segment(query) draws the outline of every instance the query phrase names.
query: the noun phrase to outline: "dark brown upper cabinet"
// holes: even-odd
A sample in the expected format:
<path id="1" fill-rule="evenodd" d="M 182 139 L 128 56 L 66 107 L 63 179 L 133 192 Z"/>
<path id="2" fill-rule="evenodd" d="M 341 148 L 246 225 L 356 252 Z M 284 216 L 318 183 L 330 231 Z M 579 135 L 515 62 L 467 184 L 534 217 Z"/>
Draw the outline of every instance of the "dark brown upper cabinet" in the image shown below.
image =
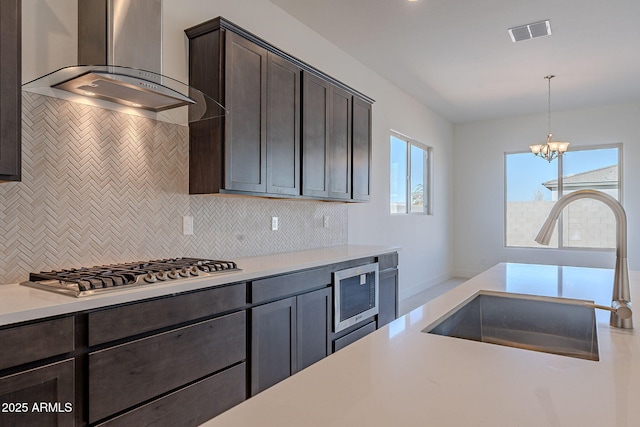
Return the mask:
<path id="1" fill-rule="evenodd" d="M 196 29 L 186 30 L 190 40 L 190 83 L 221 102 L 227 110 L 224 117 L 190 124 L 190 194 L 217 193 L 261 194 L 295 196 L 300 195 L 300 68 L 241 35 L 220 27 L 201 33 Z"/>
<path id="2" fill-rule="evenodd" d="M 352 137 L 351 133 L 352 119 L 352 95 L 321 78 L 304 72 L 303 83 L 303 172 L 303 194 L 307 196 L 344 200 L 349 200 L 351 196 L 351 167 Z"/>
<path id="3" fill-rule="evenodd" d="M 299 168 L 300 140 L 299 129 L 300 69 L 293 64 L 271 53 L 237 34 L 227 31 L 225 45 L 226 49 L 225 68 L 226 75 L 225 90 L 226 107 L 230 112 L 225 122 L 225 189 L 231 190 L 288 195 L 299 195 Z"/>
<path id="4" fill-rule="evenodd" d="M 269 52 L 267 63 L 267 144 L 266 148 L 267 166 L 267 193 L 287 195 L 300 195 L 300 189 L 300 81 L 300 68 L 288 61 Z"/>
<path id="5" fill-rule="evenodd" d="M 328 152 L 330 104 L 330 83 L 313 75 L 305 73 L 303 81 L 303 156 L 302 167 L 303 195 L 314 197 L 328 197 L 329 192 L 328 185 Z"/>
<path id="6" fill-rule="evenodd" d="M 369 200 L 352 189 L 353 178 L 354 98 L 366 100 L 370 111 L 372 100 L 222 18 L 217 18 L 186 30 L 189 41 L 190 84 L 223 104 L 227 111 L 224 117 L 190 123 L 190 150 L 189 169 L 191 194 L 222 193 L 349 201 L 364 201 Z M 370 156 L 370 112 L 364 125 L 357 125 L 359 129 L 367 127 L 368 136 L 364 136 L 368 143 L 366 156 Z M 368 179 L 370 164 L 368 159 L 365 173 Z M 359 179 L 365 175 L 358 168 Z M 368 194 L 369 182 L 362 184 L 364 185 Z M 355 164 L 359 167 L 363 163 L 359 159 Z"/>
<path id="7" fill-rule="evenodd" d="M 225 105 L 229 112 L 225 120 L 225 141 L 224 148 L 225 164 L 224 189 L 253 192 L 266 192 L 266 144 L 267 54 L 266 50 L 229 31 L 226 35 L 224 66 L 226 79 L 225 84 Z"/>
<path id="8" fill-rule="evenodd" d="M 351 198 L 351 174 L 352 152 L 352 100 L 353 96 L 349 93 L 333 85 L 330 92 L 330 113 L 329 117 L 330 137 L 328 148 L 328 170 L 329 198 L 348 200 Z"/>
<path id="9" fill-rule="evenodd" d="M 7 181 L 21 181 L 21 175 L 21 0 L 1 0 L 0 5 L 0 64 L 3 64 L 0 68 L 0 182 Z"/>
<path id="10" fill-rule="evenodd" d="M 352 120 L 353 126 L 352 155 L 352 199 L 356 201 L 370 201 L 371 189 L 371 175 L 372 113 L 372 103 L 354 96 L 353 101 L 353 116 Z"/>

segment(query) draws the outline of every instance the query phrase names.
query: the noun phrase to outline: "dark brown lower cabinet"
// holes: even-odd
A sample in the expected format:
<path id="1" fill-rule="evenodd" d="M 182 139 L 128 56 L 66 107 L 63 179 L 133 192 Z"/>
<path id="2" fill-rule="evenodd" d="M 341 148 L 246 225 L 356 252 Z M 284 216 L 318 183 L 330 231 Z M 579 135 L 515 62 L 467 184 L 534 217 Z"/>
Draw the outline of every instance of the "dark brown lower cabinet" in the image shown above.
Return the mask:
<path id="1" fill-rule="evenodd" d="M 376 321 L 371 321 L 361 326 L 338 339 L 334 340 L 333 344 L 333 348 L 334 352 L 342 349 L 376 330 Z"/>
<path id="2" fill-rule="evenodd" d="M 99 427 L 122 427 L 165 426 L 169 427 L 178 426 L 197 426 L 245 400 L 246 396 L 245 388 L 246 380 L 246 363 L 242 363 L 195 383 L 187 387 L 99 425 Z"/>
<path id="3" fill-rule="evenodd" d="M 371 257 L 256 279 L 248 283 L 237 283 L 77 313 L 4 326 L 0 330 L 0 426 L 30 427 L 103 426 L 196 426 L 295 373 L 375 330 L 375 316 L 336 335 L 332 330 L 333 306 L 331 272 L 371 262 Z M 397 253 L 377 257 L 381 268 L 379 326 L 397 316 Z"/>
<path id="4" fill-rule="evenodd" d="M 246 359 L 246 312 L 241 311 L 142 339 L 90 353 L 88 365 L 89 373 L 89 422 L 93 423 L 158 397 L 238 363 Z M 180 423 L 183 427 L 190 424 Z M 238 385 L 244 387 L 244 382 Z M 206 411 L 211 408 L 201 408 Z"/>
<path id="5" fill-rule="evenodd" d="M 50 319 L 33 323 L 10 327 L 0 330 L 0 370 L 17 366 L 72 352 L 74 348 L 74 316 Z"/>
<path id="6" fill-rule="evenodd" d="M 311 292 L 279 300 L 252 308 L 251 313 L 251 395 L 254 395 L 316 362 L 331 353 L 330 337 L 332 312 L 331 299 L 331 288 L 325 288 Z"/>
<path id="7" fill-rule="evenodd" d="M 379 328 L 389 323 L 398 317 L 398 270 L 395 268 L 381 271 L 379 275 L 379 309 L 377 327 Z"/>
<path id="8" fill-rule="evenodd" d="M 331 354 L 331 348 L 330 335 L 332 331 L 332 293 L 331 288 L 326 288 L 320 290 L 297 296 L 297 320 L 296 324 L 297 338 L 297 370 L 299 371 L 307 367 Z"/>
<path id="9" fill-rule="evenodd" d="M 296 315 L 296 296 L 255 307 L 251 309 L 251 395 L 255 395 L 291 375 L 296 371 L 296 335 L 295 331 Z"/>
<path id="10" fill-rule="evenodd" d="M 0 424 L 4 427 L 66 427 L 75 425 L 75 402 L 74 359 L 69 359 L 0 378 Z"/>

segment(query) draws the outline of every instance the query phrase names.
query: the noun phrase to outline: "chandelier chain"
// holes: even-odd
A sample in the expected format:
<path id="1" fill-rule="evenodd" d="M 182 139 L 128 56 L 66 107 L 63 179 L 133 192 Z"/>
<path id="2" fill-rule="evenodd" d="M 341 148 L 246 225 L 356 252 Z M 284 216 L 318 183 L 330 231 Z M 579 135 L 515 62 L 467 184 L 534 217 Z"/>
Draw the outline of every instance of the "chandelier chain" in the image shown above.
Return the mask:
<path id="1" fill-rule="evenodd" d="M 552 134 L 551 133 L 551 79 L 556 76 L 554 75 L 549 75 L 544 78 L 548 80 L 548 135 Z"/>

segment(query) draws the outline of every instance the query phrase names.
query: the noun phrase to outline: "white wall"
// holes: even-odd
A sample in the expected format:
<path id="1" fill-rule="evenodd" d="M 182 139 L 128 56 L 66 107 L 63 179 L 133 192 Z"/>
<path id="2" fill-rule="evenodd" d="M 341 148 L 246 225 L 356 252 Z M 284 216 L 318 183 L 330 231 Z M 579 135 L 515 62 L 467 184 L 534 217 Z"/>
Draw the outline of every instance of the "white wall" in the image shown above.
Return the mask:
<path id="1" fill-rule="evenodd" d="M 401 246 L 400 257 L 400 284 L 401 296 L 406 296 L 450 277 L 453 269 L 452 222 L 452 158 L 453 126 L 442 118 L 271 3 L 267 0 L 164 0 L 163 43 L 163 74 L 184 81 L 188 81 L 188 44 L 184 29 L 218 16 L 222 16 L 295 56 L 375 99 L 373 110 L 373 192 L 371 204 L 349 205 L 349 242 L 353 244 L 376 244 Z M 75 0 L 30 0 L 25 2 L 23 22 L 24 28 L 23 81 L 75 62 Z M 435 190 L 435 216 L 391 217 L 388 211 L 389 174 L 388 170 L 389 132 L 392 128 L 434 148 Z M 56 36 L 56 43 L 39 43 Z M 47 13 L 37 11 L 40 6 Z"/>
<path id="2" fill-rule="evenodd" d="M 544 140 L 547 129 L 546 114 L 536 115 L 455 125 L 454 131 L 454 153 L 455 163 L 454 210 L 455 272 L 459 275 L 470 276 L 478 273 L 499 262 L 517 262 L 601 267 L 612 268 L 616 255 L 611 251 L 504 248 L 504 152 L 527 151 L 529 145 Z M 552 112 L 552 130 L 559 140 L 571 141 L 571 147 L 616 143 L 623 143 L 623 204 L 628 216 L 629 269 L 640 269 L 640 193 L 637 189 L 640 175 L 640 102 L 581 110 Z"/>

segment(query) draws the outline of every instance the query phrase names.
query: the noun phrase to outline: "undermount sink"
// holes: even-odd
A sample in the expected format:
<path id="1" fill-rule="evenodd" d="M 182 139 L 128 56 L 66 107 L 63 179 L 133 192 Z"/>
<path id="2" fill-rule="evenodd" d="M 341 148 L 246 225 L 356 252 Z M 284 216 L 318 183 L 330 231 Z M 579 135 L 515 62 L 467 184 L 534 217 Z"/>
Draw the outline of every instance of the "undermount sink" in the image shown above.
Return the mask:
<path id="1" fill-rule="evenodd" d="M 587 301 L 496 292 L 481 291 L 473 298 L 423 330 L 422 332 L 476 341 L 597 361 L 599 360 L 595 309 L 584 305 L 592 302 Z"/>

